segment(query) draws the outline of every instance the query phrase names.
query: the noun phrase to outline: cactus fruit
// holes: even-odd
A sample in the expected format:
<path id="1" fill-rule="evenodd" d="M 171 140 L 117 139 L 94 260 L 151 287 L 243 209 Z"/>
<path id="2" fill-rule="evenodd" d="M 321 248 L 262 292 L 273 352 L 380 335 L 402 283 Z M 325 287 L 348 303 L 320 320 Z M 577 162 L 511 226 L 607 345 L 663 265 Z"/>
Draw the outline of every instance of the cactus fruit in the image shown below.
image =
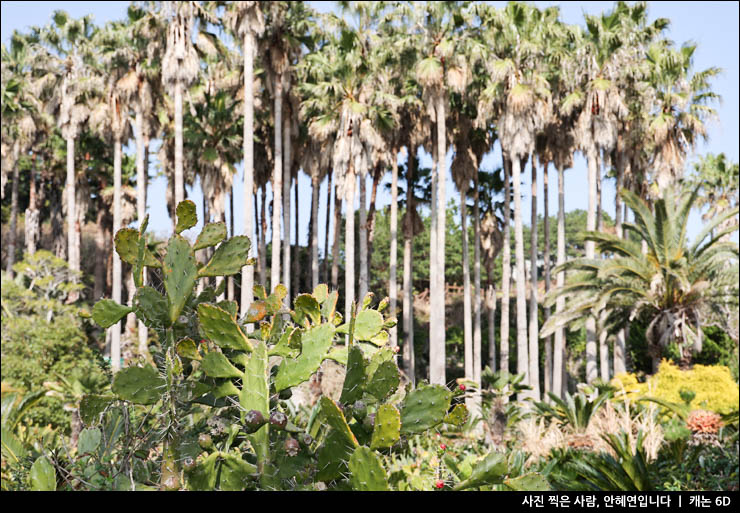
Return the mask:
<path id="1" fill-rule="evenodd" d="M 244 417 L 244 421 L 245 427 L 248 433 L 252 433 L 264 425 L 266 422 L 261 412 L 257 410 L 251 410 L 246 413 Z"/>
<path id="2" fill-rule="evenodd" d="M 440 480 L 437 480 L 435 483 L 435 488 L 437 489 L 441 489 L 445 487 L 444 481 Z"/>
<path id="3" fill-rule="evenodd" d="M 183 459 L 183 466 L 184 470 L 188 471 L 194 469 L 196 465 L 195 460 L 191 457 L 188 456 Z"/>
<path id="4" fill-rule="evenodd" d="M 282 412 L 278 411 L 273 411 L 270 415 L 269 419 L 269 423 L 273 426 L 279 429 L 284 430 L 288 420 L 286 415 Z"/>
<path id="5" fill-rule="evenodd" d="M 213 446 L 213 442 L 212 438 L 209 434 L 205 433 L 201 433 L 198 437 L 198 443 L 201 448 L 205 450 L 210 450 Z"/>
<path id="6" fill-rule="evenodd" d="M 300 445 L 298 441 L 291 437 L 288 437 L 284 443 L 284 447 L 285 451 L 288 456 L 293 457 L 297 456 L 300 451 Z"/>

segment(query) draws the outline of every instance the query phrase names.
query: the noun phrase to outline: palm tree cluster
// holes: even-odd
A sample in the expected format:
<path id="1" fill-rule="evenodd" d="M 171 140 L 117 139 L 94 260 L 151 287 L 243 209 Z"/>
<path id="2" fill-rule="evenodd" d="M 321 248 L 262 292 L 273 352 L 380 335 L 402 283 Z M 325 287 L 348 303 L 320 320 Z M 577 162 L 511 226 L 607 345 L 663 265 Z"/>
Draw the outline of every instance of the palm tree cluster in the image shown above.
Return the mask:
<path id="1" fill-rule="evenodd" d="M 158 140 L 156 158 L 168 181 L 167 202 L 170 218 L 196 181 L 201 182 L 205 220 L 226 221 L 227 198 L 233 235 L 235 216 L 241 216 L 257 262 L 226 288 L 244 314 L 252 300 L 253 284 L 286 285 L 290 297 L 325 281 L 342 292 L 346 318 L 371 290 L 370 259 L 374 238 L 377 188 L 391 172 L 389 281 L 386 290 L 371 291 L 390 298 L 390 310 L 402 315 L 402 343 L 394 328 L 389 344 L 402 350 L 403 365 L 411 380 L 418 374 L 414 358 L 413 241 L 423 228 L 418 208 L 426 203 L 430 215 L 428 380 L 441 385 L 447 381 L 445 269 L 449 174 L 459 194 L 462 230 L 465 378 L 479 385 L 485 364 L 509 374 L 510 304 L 513 284 L 517 373 L 524 375 L 525 396 L 538 400 L 546 391 L 562 397 L 567 323 L 582 319 L 586 330 L 586 381 L 624 371 L 627 311 L 607 300 L 617 292 L 592 286 L 611 276 L 626 252 L 646 274 L 649 289 L 619 300 L 622 306 L 635 301 L 656 305 L 675 279 L 683 295 L 694 297 L 719 251 L 694 245 L 695 264 L 683 251 L 682 227 L 670 226 L 670 245 L 652 238 L 658 227 L 646 217 L 666 211 L 666 195 L 682 179 L 685 160 L 700 139 L 707 136 L 706 121 L 715 115 L 710 81 L 719 69 L 692 70 L 693 44 L 678 47 L 664 36 L 669 20 L 648 21 L 646 3 L 618 3 L 600 16 L 585 15 L 584 26 L 562 23 L 558 8 L 512 2 L 500 9 L 481 2 L 338 2 L 337 13 L 319 14 L 305 2 L 132 2 L 124 20 L 97 27 L 89 17 L 76 20 L 57 10 L 49 25 L 14 34 L 9 47 L 2 47 L 2 186 L 12 176 L 10 237 L 6 247 L 9 273 L 19 251 L 16 243 L 19 173 L 27 171 L 30 197 L 26 218 L 26 251 L 33 254 L 39 241 L 41 206 L 50 215 L 55 251 L 79 271 L 81 226 L 92 217 L 99 231 L 94 298 L 100 297 L 110 267 L 113 300 L 121 301 L 124 268 L 111 244 L 112 233 L 146 215 L 150 143 Z M 588 160 L 588 216 L 584 259 L 566 263 L 564 176 L 578 151 Z M 309 246 L 302 254 L 298 242 L 298 172 L 309 175 L 312 186 Z M 665 315 L 651 324 L 649 338 L 659 344 L 679 323 L 688 337 L 697 313 L 689 308 Z M 601 185 L 604 177 L 617 178 L 616 234 L 604 236 Z M 558 172 L 557 250 L 551 263 L 547 196 L 550 163 Z M 525 255 L 521 177 L 528 163 L 532 174 L 531 255 Z M 545 253 L 538 252 L 538 173 L 543 171 Z M 503 157 L 502 173 L 485 173 L 479 166 L 498 141 Z M 111 358 L 116 369 L 120 353 L 120 327 L 111 327 Z M 482 311 L 488 311 L 489 355 L 482 357 Z M 397 263 L 399 222 L 404 239 L 402 281 L 399 289 Z M 233 198 L 237 163 L 243 166 L 244 197 Z M 674 257 L 693 267 L 689 275 L 673 276 Z M 589 275 L 566 283 L 565 270 L 580 266 Z M 319 219 L 320 186 L 327 181 L 325 219 Z M 135 138 L 135 160 L 122 155 L 122 147 Z M 610 287 L 627 287 L 636 278 L 619 275 Z M 419 167 L 421 151 L 432 155 L 432 170 Z M 318 225 L 326 226 L 323 257 L 319 255 Z M 469 256 L 468 221 L 473 225 L 473 274 Z M 592 291 L 576 300 L 561 291 L 584 291 L 588 282 Z M 144 351 L 148 335 L 142 324 L 136 335 Z M 613 334 L 613 370 L 610 366 L 609 333 Z M 485 289 L 481 285 L 481 259 L 488 279 Z M 499 327 L 493 325 L 497 307 L 502 315 Z M 538 288 L 543 273 L 546 302 Z M 625 224 L 630 209 L 636 221 Z"/>

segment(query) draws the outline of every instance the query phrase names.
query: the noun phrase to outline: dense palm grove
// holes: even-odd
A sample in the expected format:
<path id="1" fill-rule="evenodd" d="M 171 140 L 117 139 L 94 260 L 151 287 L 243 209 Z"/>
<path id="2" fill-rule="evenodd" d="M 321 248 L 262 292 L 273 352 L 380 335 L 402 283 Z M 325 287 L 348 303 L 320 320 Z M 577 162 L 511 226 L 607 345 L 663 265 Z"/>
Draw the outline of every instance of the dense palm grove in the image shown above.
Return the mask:
<path id="1" fill-rule="evenodd" d="M 128 226 L 142 227 L 150 204 L 165 200 L 175 233 L 181 232 L 187 188 L 200 183 L 204 222 L 229 222 L 228 233 L 233 238 L 235 217 L 250 240 L 249 261 L 238 272 L 206 274 L 194 292 L 233 305 L 233 316 L 251 324 L 254 306 L 272 290 L 290 308 L 293 297 L 310 293 L 323 305 L 322 282 L 338 292 L 337 319 L 353 320 L 378 298 L 387 297 L 386 338 L 406 381 L 454 387 L 474 421 L 464 431 L 498 445 L 519 416 L 534 414 L 572 428 L 576 447 L 583 442 L 590 417 L 628 376 L 661 375 L 673 361 L 687 373 L 697 363 L 732 365 L 737 389 L 738 299 L 738 166 L 723 155 L 706 155 L 691 167 L 687 159 L 705 137 L 719 99 L 710 86 L 719 68 L 692 69 L 693 44 L 678 46 L 666 37 L 669 19 L 648 20 L 647 5 L 620 3 L 598 16 L 585 15 L 584 26 L 563 24 L 557 9 L 512 2 L 502 9 L 476 2 L 338 2 L 337 14 L 320 14 L 303 2 L 134 2 L 123 20 L 100 26 L 57 10 L 48 25 L 16 33 L 2 51 L 2 97 L 3 289 L 3 356 L 19 343 L 5 327 L 6 318 L 28 315 L 75 319 L 103 297 L 131 308 L 106 330 L 80 326 L 74 336 L 92 335 L 108 356 L 113 374 L 146 361 L 171 370 L 163 335 L 136 313 L 137 288 L 164 290 L 170 283 L 160 270 L 128 258 L 116 234 Z M 559 464 L 538 468 L 557 489 L 579 476 L 601 489 L 621 489 L 602 453 L 590 453 L 577 466 L 561 451 Z M 106 380 L 102 369 L 65 379 L 68 363 L 48 369 L 57 385 L 45 385 L 74 409 Z M 666 438 L 679 463 L 686 448 L 680 430 L 714 434 L 713 428 L 693 429 L 692 395 L 682 389 L 683 405 L 667 397 L 651 399 L 674 414 Z M 578 152 L 587 160 L 588 211 L 565 212 L 564 175 Z M 654 461 L 658 450 L 634 441 L 631 434 L 584 446 Z M 6 439 L 6 380 L 14 409 L 33 411 L 29 397 L 19 403 L 23 369 L 3 367 L 3 435 Z M 504 484 L 463 470 L 472 461 L 445 463 L 460 488 Z M 408 477 L 397 489 L 443 488 L 438 465 L 428 483 L 394 459 Z M 310 220 L 298 219 L 298 173 L 305 173 L 311 180 Z M 510 490 L 535 486 L 518 455 L 509 461 Z M 167 198 L 147 198 L 151 161 L 167 177 Z M 719 412 L 731 445 L 737 443 L 737 400 Z M 702 231 L 692 241 L 686 232 L 690 212 L 709 205 Z M 142 232 L 141 252 L 164 258 L 166 242 Z M 169 460 L 167 442 L 161 467 L 163 488 L 180 486 Z M 198 266 L 217 260 L 220 249 L 195 243 Z M 531 170 L 531 213 L 522 211 L 522 175 Z M 498 146 L 504 163 L 500 169 L 482 170 L 481 161 Z M 92 436 L 77 414 L 72 422 L 72 444 Z M 616 180 L 615 205 L 602 205 L 602 182 Z M 557 170 L 558 206 L 548 205 L 550 166 Z M 392 199 L 386 209 L 375 208 L 378 189 L 386 187 Z M 265 476 L 257 449 L 261 487 L 279 487 Z M 234 182 L 243 178 L 243 197 L 234 197 Z M 632 483 L 638 490 L 658 486 L 657 481 Z M 580 408 L 590 412 L 585 419 L 567 416 Z M 431 155 L 432 169 L 422 167 L 423 154 Z M 307 248 L 297 243 L 307 224 Z M 537 212 L 537 195 L 544 196 L 544 212 Z M 344 350 L 349 380 L 352 355 Z M 447 191 L 448 169 L 456 190 Z M 545 441 L 550 430 L 532 435 Z M 7 454 L 3 444 L 3 487 Z M 64 426 L 63 414 L 50 424 Z"/>

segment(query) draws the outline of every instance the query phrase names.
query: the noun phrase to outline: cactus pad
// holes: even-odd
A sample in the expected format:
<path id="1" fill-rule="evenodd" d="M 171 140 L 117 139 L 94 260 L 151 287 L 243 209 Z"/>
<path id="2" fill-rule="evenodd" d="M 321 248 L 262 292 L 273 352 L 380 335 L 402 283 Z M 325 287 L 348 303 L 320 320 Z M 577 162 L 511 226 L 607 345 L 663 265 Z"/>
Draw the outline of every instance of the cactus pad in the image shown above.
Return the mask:
<path id="1" fill-rule="evenodd" d="M 194 360 L 201 360 L 202 358 L 199 353 L 195 342 L 190 338 L 185 338 L 178 341 L 176 345 L 176 352 L 179 357 Z"/>
<path id="2" fill-rule="evenodd" d="M 350 480 L 353 489 L 363 491 L 388 491 L 389 487 L 385 471 L 379 457 L 371 450 L 366 447 L 358 447 L 351 456 L 348 464 L 351 475 Z"/>
<path id="3" fill-rule="evenodd" d="M 137 288 L 133 301 L 134 309 L 138 319 L 142 321 L 147 327 L 155 329 L 163 329 L 171 325 L 168 309 L 167 299 L 154 289 L 148 286 Z"/>
<path id="4" fill-rule="evenodd" d="M 331 399 L 323 395 L 320 400 L 320 404 L 321 412 L 327 424 L 342 435 L 347 442 L 357 447 L 359 444 L 355 436 L 349 427 L 343 413 L 335 402 Z"/>
<path id="5" fill-rule="evenodd" d="M 92 312 L 92 318 L 97 324 L 106 329 L 118 322 L 129 313 L 133 311 L 133 308 L 121 305 L 110 299 L 104 299 L 97 302 L 94 306 Z"/>
<path id="6" fill-rule="evenodd" d="M 202 303 L 198 305 L 198 316 L 201 328 L 207 337 L 217 345 L 223 348 L 237 349 L 243 351 L 251 351 L 251 344 L 233 317 L 226 311 L 216 306 L 208 304 Z"/>
<path id="7" fill-rule="evenodd" d="M 175 229 L 175 233 L 178 234 L 196 225 L 197 223 L 196 207 L 195 203 L 190 200 L 184 200 L 177 205 L 176 210 L 177 221 Z"/>
<path id="8" fill-rule="evenodd" d="M 363 393 L 363 385 L 366 379 L 365 371 L 366 363 L 364 359 L 362 351 L 356 346 L 352 346 L 348 351 L 346 375 L 340 399 L 343 404 L 349 404 L 361 398 Z"/>
<path id="9" fill-rule="evenodd" d="M 153 404 L 160 398 L 165 382 L 159 375 L 156 370 L 151 367 L 130 367 L 121 370 L 114 376 L 112 387 L 112 391 L 122 399 L 138 404 Z"/>
<path id="10" fill-rule="evenodd" d="M 508 471 L 508 462 L 505 454 L 499 452 L 491 451 L 481 461 L 474 464 L 471 476 L 467 479 L 457 484 L 453 489 L 457 491 L 479 486 L 493 484 L 501 484 Z"/>
<path id="11" fill-rule="evenodd" d="M 253 301 L 246 312 L 246 316 L 244 320 L 245 323 L 253 323 L 258 322 L 265 318 L 267 314 L 267 309 L 265 304 L 263 300 Z"/>
<path id="12" fill-rule="evenodd" d="M 367 384 L 366 391 L 380 401 L 384 400 L 386 397 L 396 390 L 400 382 L 400 377 L 397 365 L 392 361 L 384 361 L 373 374 L 371 381 Z"/>
<path id="13" fill-rule="evenodd" d="M 422 432 L 442 422 L 449 407 L 452 395 L 445 387 L 438 385 L 426 385 L 409 392 L 404 401 L 401 412 L 401 433 L 409 434 Z"/>
<path id="14" fill-rule="evenodd" d="M 217 248 L 210 261 L 198 271 L 198 276 L 226 276 L 236 274 L 240 271 L 243 266 L 247 264 L 248 254 L 251 244 L 249 238 L 245 236 L 235 236 L 222 244 Z"/>
<path id="15" fill-rule="evenodd" d="M 229 360 L 221 353 L 217 351 L 210 351 L 202 358 L 201 367 L 209 377 L 218 378 L 238 378 L 242 376 L 242 372 L 229 362 Z"/>
<path id="16" fill-rule="evenodd" d="M 354 340 L 369 341 L 379 333 L 383 326 L 383 319 L 382 314 L 374 310 L 362 310 L 357 314 L 354 325 Z"/>
<path id="17" fill-rule="evenodd" d="M 334 291 L 329 293 L 326 299 L 322 304 L 321 313 L 324 318 L 331 321 L 333 318 L 336 310 L 336 306 L 338 298 L 338 291 Z"/>
<path id="18" fill-rule="evenodd" d="M 197 276 L 197 269 L 194 256 L 189 244 L 184 238 L 178 235 L 174 235 L 169 240 L 167 253 L 164 260 L 164 282 L 169 301 L 169 319 L 172 324 L 177 320 L 194 287 Z"/>
<path id="19" fill-rule="evenodd" d="M 307 318 L 314 325 L 321 323 L 321 314 L 319 304 L 313 296 L 309 294 L 300 294 L 294 299 L 295 319 L 296 323 L 303 326 L 307 326 L 306 322 Z"/>
<path id="20" fill-rule="evenodd" d="M 334 335 L 334 327 L 327 322 L 318 326 L 312 327 L 304 332 L 301 338 L 302 346 L 301 354 L 296 359 L 285 359 L 281 362 L 275 380 L 275 387 L 277 392 L 299 384 L 309 379 L 312 374 L 317 370 L 331 346 Z"/>
<path id="21" fill-rule="evenodd" d="M 383 404 L 378 409 L 374 421 L 374 427 L 371 442 L 371 449 L 388 448 L 399 441 L 401 420 L 399 411 L 392 404 Z"/>
<path id="22" fill-rule="evenodd" d="M 94 395 L 85 395 L 80 402 L 79 411 L 80 417 L 84 424 L 89 426 L 97 422 L 99 418 L 99 416 L 116 398 L 112 396 Z"/>
<path id="23" fill-rule="evenodd" d="M 551 491 L 552 488 L 545 477 L 541 473 L 534 472 L 526 474 L 513 478 L 504 480 L 504 484 L 509 488 L 515 491 Z"/>
<path id="24" fill-rule="evenodd" d="M 467 407 L 463 404 L 458 404 L 453 407 L 452 411 L 447 414 L 444 419 L 444 423 L 452 424 L 456 426 L 460 426 L 464 425 L 468 418 L 468 412 Z"/>
<path id="25" fill-rule="evenodd" d="M 318 472 L 315 478 L 319 481 L 328 481 L 339 478 L 343 474 L 347 473 L 347 463 L 356 447 L 349 442 L 342 434 L 336 431 L 331 431 L 325 439 L 317 454 L 318 464 Z"/>
<path id="26" fill-rule="evenodd" d="M 256 344 L 247 363 L 242 379 L 242 390 L 240 394 L 240 405 L 246 411 L 254 410 L 258 411 L 267 419 L 269 412 L 269 377 L 267 349 L 264 342 Z"/>
<path id="27" fill-rule="evenodd" d="M 326 299 L 327 299 L 328 295 L 328 286 L 325 284 L 320 284 L 315 287 L 312 293 L 313 296 L 319 304 L 323 304 Z"/>
<path id="28" fill-rule="evenodd" d="M 214 246 L 223 240 L 227 234 L 227 229 L 225 223 L 221 222 L 214 223 L 210 223 L 205 225 L 197 238 L 193 248 L 195 250 L 203 249 L 204 248 Z"/>
<path id="29" fill-rule="evenodd" d="M 123 228 L 116 233 L 114 240 L 115 248 L 121 259 L 123 261 L 132 265 L 136 265 L 138 260 L 140 234 L 137 230 L 129 228 Z M 159 268 L 163 266 L 148 249 L 144 248 L 144 265 L 153 268 Z"/>

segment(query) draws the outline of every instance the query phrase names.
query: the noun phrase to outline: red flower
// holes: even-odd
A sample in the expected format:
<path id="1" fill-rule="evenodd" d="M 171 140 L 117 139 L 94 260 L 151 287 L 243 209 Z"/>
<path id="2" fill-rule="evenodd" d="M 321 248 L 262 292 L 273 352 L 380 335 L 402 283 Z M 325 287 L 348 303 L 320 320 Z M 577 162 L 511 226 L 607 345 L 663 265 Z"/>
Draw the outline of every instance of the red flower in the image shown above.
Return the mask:
<path id="1" fill-rule="evenodd" d="M 435 487 L 438 489 L 442 489 L 444 486 L 444 482 L 440 480 L 438 480 L 437 482 L 436 480 Z"/>
<path id="2" fill-rule="evenodd" d="M 461 391 L 465 391 L 466 390 L 466 386 L 464 384 L 460 384 L 459 387 L 459 388 Z"/>
<path id="3" fill-rule="evenodd" d="M 444 444 L 440 444 L 440 449 L 444 451 L 447 447 L 446 444 L 442 443 Z"/>

